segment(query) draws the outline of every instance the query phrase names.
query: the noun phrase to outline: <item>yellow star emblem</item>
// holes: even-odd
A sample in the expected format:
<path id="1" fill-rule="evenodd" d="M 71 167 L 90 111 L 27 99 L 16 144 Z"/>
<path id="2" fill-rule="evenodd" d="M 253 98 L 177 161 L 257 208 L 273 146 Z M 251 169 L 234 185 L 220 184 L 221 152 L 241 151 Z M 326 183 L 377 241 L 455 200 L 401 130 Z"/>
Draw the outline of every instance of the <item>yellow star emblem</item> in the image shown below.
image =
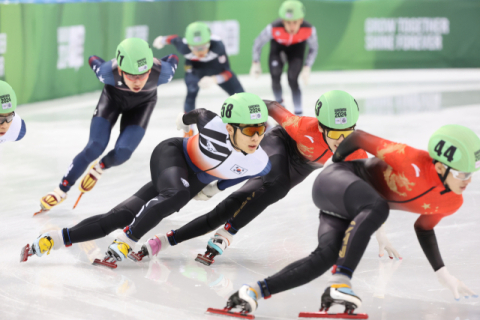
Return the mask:
<path id="1" fill-rule="evenodd" d="M 430 208 L 430 204 L 423 203 L 425 204 L 422 206 L 425 210 Z"/>

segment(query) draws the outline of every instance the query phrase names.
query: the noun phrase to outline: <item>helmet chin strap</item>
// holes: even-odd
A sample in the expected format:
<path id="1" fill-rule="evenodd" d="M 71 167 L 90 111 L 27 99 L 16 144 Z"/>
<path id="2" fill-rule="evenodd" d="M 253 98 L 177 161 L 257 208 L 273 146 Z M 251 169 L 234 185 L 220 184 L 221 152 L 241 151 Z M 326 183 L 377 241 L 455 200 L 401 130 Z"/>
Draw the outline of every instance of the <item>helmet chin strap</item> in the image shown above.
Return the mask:
<path id="1" fill-rule="evenodd" d="M 236 136 L 237 128 L 233 127 L 234 129 L 233 139 L 231 140 L 232 144 L 232 146 L 236 149 L 240 150 L 244 155 L 247 155 L 247 153 L 238 146 L 236 142 Z"/>
<path id="2" fill-rule="evenodd" d="M 324 140 L 327 146 L 332 153 L 335 153 L 332 149 L 328 143 L 326 139 L 326 137 L 325 130 L 326 132 L 325 128 L 324 131 L 322 133 L 323 140 Z"/>
<path id="3" fill-rule="evenodd" d="M 448 165 L 447 168 L 443 176 L 439 174 L 438 174 L 441 181 L 445 188 L 446 189 L 439 193 L 442 195 L 451 191 L 450 187 L 446 184 L 446 179 L 449 173 L 451 168 Z"/>

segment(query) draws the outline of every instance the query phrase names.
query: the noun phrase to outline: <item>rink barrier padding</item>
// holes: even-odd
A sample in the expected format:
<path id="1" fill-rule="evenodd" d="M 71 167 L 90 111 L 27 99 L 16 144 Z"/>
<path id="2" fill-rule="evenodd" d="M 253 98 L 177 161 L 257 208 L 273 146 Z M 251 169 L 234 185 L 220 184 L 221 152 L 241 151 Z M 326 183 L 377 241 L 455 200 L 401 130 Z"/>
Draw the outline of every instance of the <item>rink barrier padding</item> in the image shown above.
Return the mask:
<path id="1" fill-rule="evenodd" d="M 231 66 L 237 74 L 247 74 L 251 65 L 253 41 L 267 24 L 277 19 L 278 9 L 283 0 L 187 1 L 122 2 L 49 3 L 8 3 L 0 0 L 0 38 L 0 79 L 9 82 L 17 93 L 19 104 L 68 96 L 101 89 L 103 85 L 96 78 L 88 65 L 88 56 L 97 55 L 106 60 L 113 58 L 117 44 L 126 37 L 134 36 L 146 39 L 151 44 L 157 35 L 183 34 L 186 27 L 190 22 L 199 20 L 211 23 L 214 31 L 223 35 L 230 57 Z M 480 30 L 480 7 L 477 1 L 460 0 L 454 1 L 411 1 L 407 0 L 337 1 L 325 1 L 303 0 L 306 7 L 306 20 L 317 28 L 319 53 L 312 70 L 379 69 L 396 68 L 480 68 L 480 38 L 474 30 Z M 157 58 L 176 51 L 173 46 L 167 46 L 161 50 L 152 50 Z M 267 72 L 268 44 L 263 48 L 261 61 L 263 71 Z M 182 58 L 175 78 L 182 78 L 184 73 Z"/>

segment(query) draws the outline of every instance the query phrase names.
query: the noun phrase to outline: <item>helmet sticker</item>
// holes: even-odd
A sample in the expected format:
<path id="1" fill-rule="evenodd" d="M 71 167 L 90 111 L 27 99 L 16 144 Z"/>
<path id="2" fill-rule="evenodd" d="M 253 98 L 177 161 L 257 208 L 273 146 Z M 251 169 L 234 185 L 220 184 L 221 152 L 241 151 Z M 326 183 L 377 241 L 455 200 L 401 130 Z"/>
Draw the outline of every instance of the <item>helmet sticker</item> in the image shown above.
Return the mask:
<path id="1" fill-rule="evenodd" d="M 200 42 L 202 41 L 201 32 L 202 31 L 197 31 L 195 32 L 194 33 L 194 42 Z"/>
<path id="2" fill-rule="evenodd" d="M 288 9 L 285 14 L 285 17 L 289 19 L 291 19 L 293 16 L 293 9 Z"/>
<path id="3" fill-rule="evenodd" d="M 347 122 L 347 109 L 345 108 L 341 108 L 337 109 L 334 109 L 335 117 L 335 124 L 346 124 Z"/>
<path id="4" fill-rule="evenodd" d="M 475 168 L 479 168 L 480 166 L 480 150 L 479 150 L 474 153 L 475 157 L 476 165 L 475 163 Z"/>
<path id="5" fill-rule="evenodd" d="M 261 117 L 261 110 L 259 104 L 255 105 L 248 106 L 250 113 L 250 119 L 260 119 Z"/>
<path id="6" fill-rule="evenodd" d="M 12 108 L 12 106 L 10 94 L 8 94 L 0 96 L 0 100 L 2 105 L 2 109 L 7 109 Z"/>
<path id="7" fill-rule="evenodd" d="M 146 58 L 142 58 L 144 59 L 141 59 L 137 61 L 138 67 L 138 71 L 141 72 L 146 71 L 148 69 L 147 62 Z"/>

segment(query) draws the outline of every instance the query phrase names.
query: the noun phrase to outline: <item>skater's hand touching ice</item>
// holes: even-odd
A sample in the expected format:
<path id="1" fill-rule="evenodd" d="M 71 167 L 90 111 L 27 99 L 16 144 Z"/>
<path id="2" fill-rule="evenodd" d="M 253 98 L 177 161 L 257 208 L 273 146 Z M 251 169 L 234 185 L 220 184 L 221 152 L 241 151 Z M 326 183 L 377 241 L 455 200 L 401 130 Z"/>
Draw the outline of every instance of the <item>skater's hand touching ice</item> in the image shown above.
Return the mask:
<path id="1" fill-rule="evenodd" d="M 468 298 L 470 296 L 475 297 L 479 297 L 461 281 L 456 278 L 450 274 L 445 266 L 436 271 L 437 278 L 442 285 L 450 290 L 453 294 L 456 300 L 459 300 L 461 296 Z"/>
<path id="2" fill-rule="evenodd" d="M 198 86 L 202 89 L 207 89 L 211 87 L 215 84 L 217 84 L 216 76 L 203 76 L 198 83 Z"/>
<path id="3" fill-rule="evenodd" d="M 262 72 L 260 63 L 258 62 L 253 62 L 250 71 L 250 76 L 256 79 L 260 76 Z"/>
<path id="4" fill-rule="evenodd" d="M 377 230 L 376 234 L 376 238 L 378 242 L 379 246 L 379 257 L 383 257 L 384 253 L 386 250 L 388 255 L 392 260 L 394 256 L 396 260 L 402 259 L 402 258 L 397 251 L 391 244 L 387 236 L 386 235 L 385 226 L 384 224 Z"/>
<path id="5" fill-rule="evenodd" d="M 207 185 L 195 196 L 194 197 L 195 200 L 203 201 L 207 201 L 208 200 L 216 194 L 222 191 L 223 190 L 218 189 L 217 182 L 219 181 L 215 181 Z"/>
<path id="6" fill-rule="evenodd" d="M 304 84 L 304 85 L 308 85 L 310 76 L 311 67 L 308 66 L 304 66 L 300 74 L 300 78 L 301 78 Z"/>

